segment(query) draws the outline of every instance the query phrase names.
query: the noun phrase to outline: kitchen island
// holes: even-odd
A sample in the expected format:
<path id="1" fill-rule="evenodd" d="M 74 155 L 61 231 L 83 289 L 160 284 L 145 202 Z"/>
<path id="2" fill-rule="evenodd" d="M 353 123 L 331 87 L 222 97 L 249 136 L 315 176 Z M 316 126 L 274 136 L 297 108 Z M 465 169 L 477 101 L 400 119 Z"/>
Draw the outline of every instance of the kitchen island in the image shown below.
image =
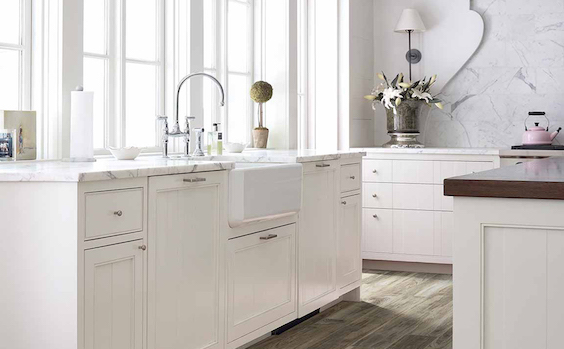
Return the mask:
<path id="1" fill-rule="evenodd" d="M 561 332 L 564 327 L 564 238 L 564 158 L 549 158 L 504 168 L 459 177 L 449 178 L 444 181 L 445 195 L 454 196 L 455 233 L 454 238 L 454 349 L 486 349 L 509 348 L 514 349 L 547 348 L 562 348 L 562 337 Z"/>
<path id="2" fill-rule="evenodd" d="M 0 163 L 0 194 L 5 201 L 0 216 L 0 282 L 0 347 L 19 349 L 159 348 L 214 349 L 238 348 L 320 308 L 332 305 L 341 299 L 358 300 L 361 280 L 360 232 L 362 152 L 267 151 L 260 156 L 244 154 L 220 159 L 140 157 L 134 161 L 100 160 L 94 163 L 43 161 Z"/>

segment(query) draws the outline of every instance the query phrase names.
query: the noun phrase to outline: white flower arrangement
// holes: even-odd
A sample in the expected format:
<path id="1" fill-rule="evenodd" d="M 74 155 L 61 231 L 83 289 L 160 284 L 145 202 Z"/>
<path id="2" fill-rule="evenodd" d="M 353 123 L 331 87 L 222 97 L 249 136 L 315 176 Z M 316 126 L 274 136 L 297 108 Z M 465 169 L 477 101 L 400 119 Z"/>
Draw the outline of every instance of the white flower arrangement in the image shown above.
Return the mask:
<path id="1" fill-rule="evenodd" d="M 441 100 L 435 97 L 430 94 L 430 89 L 437 79 L 436 74 L 427 80 L 426 78 L 412 83 L 404 81 L 404 75 L 400 73 L 389 83 L 384 73 L 378 73 L 378 77 L 383 81 L 379 86 L 373 89 L 370 95 L 365 96 L 366 99 L 372 101 L 374 110 L 376 107 L 376 102 L 380 102 L 387 109 L 392 109 L 396 112 L 396 107 L 400 105 L 405 100 L 418 100 L 426 102 L 430 106 L 434 105 L 443 110 L 443 106 Z"/>

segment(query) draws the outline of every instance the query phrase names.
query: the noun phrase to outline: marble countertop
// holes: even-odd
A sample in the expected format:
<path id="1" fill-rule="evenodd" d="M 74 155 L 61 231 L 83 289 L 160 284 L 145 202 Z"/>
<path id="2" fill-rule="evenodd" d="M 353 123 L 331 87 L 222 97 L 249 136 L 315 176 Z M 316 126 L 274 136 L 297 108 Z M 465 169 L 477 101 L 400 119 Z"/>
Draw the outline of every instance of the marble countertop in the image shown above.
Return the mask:
<path id="1" fill-rule="evenodd" d="M 31 161 L 27 162 L 8 162 L 0 163 L 0 181 L 59 182 L 78 182 L 130 178 L 161 175 L 202 172 L 206 171 L 227 170 L 234 168 L 234 162 L 208 161 L 197 161 L 182 159 L 164 159 L 160 157 L 141 157 L 132 161 L 120 161 L 112 159 L 101 159 L 96 162 Z"/>
<path id="2" fill-rule="evenodd" d="M 112 158 L 99 159 L 93 163 L 83 162 L 43 161 L 9 162 L 0 162 L 0 181 L 7 182 L 21 181 L 38 182 L 79 182 L 129 178 L 223 170 L 230 170 L 234 168 L 235 162 L 266 163 L 298 163 L 316 161 L 326 161 L 347 158 L 362 157 L 366 153 L 351 151 L 283 150 L 250 150 L 240 154 L 227 154 L 219 156 L 208 156 L 188 159 L 177 157 L 165 159 L 159 156 L 141 156 L 132 161 L 119 161 Z"/>
<path id="3" fill-rule="evenodd" d="M 366 148 L 353 148 L 350 150 L 354 150 L 366 152 L 368 155 L 372 153 L 375 154 L 428 154 L 447 155 L 451 154 L 456 155 L 500 155 L 500 149 L 496 148 L 393 148 L 371 147 Z"/>
<path id="4" fill-rule="evenodd" d="M 342 159 L 347 158 L 361 158 L 367 154 L 361 150 L 338 151 L 306 150 L 256 150 L 246 150 L 242 153 L 224 153 L 223 155 L 211 156 L 206 156 L 200 159 L 206 160 L 217 161 L 252 162 L 259 163 L 301 163 L 317 161 L 325 161 Z"/>
<path id="5" fill-rule="evenodd" d="M 447 196 L 484 197 L 503 198 L 540 199 L 553 199 L 564 200 L 564 157 L 551 157 L 521 164 L 463 176 L 446 179 L 444 183 L 445 187 L 444 191 Z"/>

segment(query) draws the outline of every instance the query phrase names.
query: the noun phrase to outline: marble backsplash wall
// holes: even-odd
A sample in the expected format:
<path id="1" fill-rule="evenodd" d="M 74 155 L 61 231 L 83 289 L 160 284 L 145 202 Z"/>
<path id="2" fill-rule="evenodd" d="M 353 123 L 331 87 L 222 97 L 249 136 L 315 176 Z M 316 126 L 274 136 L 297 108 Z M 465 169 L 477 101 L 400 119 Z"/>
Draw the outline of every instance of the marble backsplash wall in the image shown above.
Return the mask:
<path id="1" fill-rule="evenodd" d="M 481 14 L 485 23 L 484 39 L 479 49 L 465 66 L 445 88 L 441 96 L 446 103 L 443 111 L 434 108 L 422 117 L 422 134 L 420 138 L 428 147 L 506 147 L 520 143 L 524 128 L 523 123 L 529 110 L 546 111 L 553 127 L 564 126 L 564 0 L 472 0 L 471 5 L 473 10 Z M 376 129 L 375 137 L 376 145 L 382 144 L 387 138 L 382 130 Z M 564 131 L 556 140 L 564 145 Z"/>

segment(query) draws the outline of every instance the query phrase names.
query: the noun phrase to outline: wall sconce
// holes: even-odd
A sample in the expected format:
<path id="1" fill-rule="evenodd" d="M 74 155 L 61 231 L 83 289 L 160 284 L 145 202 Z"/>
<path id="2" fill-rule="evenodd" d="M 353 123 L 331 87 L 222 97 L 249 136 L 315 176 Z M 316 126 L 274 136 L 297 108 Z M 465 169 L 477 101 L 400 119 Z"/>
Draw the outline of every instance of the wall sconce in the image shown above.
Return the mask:
<path id="1" fill-rule="evenodd" d="M 412 79 L 412 69 L 411 65 L 420 62 L 422 55 L 420 51 L 416 49 L 411 49 L 411 33 L 416 32 L 424 32 L 426 29 L 424 24 L 417 10 L 411 9 L 404 9 L 402 13 L 396 26 L 395 31 L 399 33 L 406 32 L 408 33 L 409 46 L 409 50 L 406 55 L 406 58 L 409 63 L 409 76 L 410 82 Z"/>

